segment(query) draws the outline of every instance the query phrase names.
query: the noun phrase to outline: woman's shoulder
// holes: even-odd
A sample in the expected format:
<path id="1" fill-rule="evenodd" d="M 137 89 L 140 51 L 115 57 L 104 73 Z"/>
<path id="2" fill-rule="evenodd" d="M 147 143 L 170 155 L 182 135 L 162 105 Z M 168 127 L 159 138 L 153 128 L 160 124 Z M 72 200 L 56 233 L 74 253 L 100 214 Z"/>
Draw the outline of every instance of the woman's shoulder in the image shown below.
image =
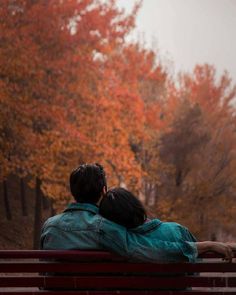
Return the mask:
<path id="1" fill-rule="evenodd" d="M 161 231 L 167 232 L 172 235 L 176 238 L 187 241 L 197 241 L 193 234 L 191 233 L 187 227 L 176 222 L 162 222 L 160 228 Z"/>
<path id="2" fill-rule="evenodd" d="M 186 228 L 178 223 L 174 222 L 164 222 L 156 218 L 154 219 L 148 219 L 146 222 L 139 226 L 134 228 L 131 228 L 130 231 L 138 233 L 143 233 L 152 231 L 156 229 L 161 230 L 167 230 L 165 229 L 172 230 L 177 230 L 186 229 Z"/>
<path id="3" fill-rule="evenodd" d="M 150 232 L 158 228 L 162 223 L 159 219 L 155 218 L 156 219 L 148 220 L 141 225 L 137 227 L 131 229 L 129 230 L 136 233 L 140 233 L 142 234 Z"/>
<path id="4" fill-rule="evenodd" d="M 187 229 L 186 227 L 176 222 L 172 222 L 166 221 L 167 222 L 163 221 L 165 222 L 162 221 L 161 226 L 163 227 L 167 227 L 177 229 Z"/>
<path id="5" fill-rule="evenodd" d="M 196 239 L 186 227 L 178 223 L 174 222 L 164 222 L 160 220 L 155 218 L 156 219 L 149 220 L 143 224 L 135 228 L 129 229 L 130 232 L 141 234 L 146 234 L 150 237 L 157 238 L 162 240 L 175 242 L 178 241 L 190 241 L 195 243 Z"/>

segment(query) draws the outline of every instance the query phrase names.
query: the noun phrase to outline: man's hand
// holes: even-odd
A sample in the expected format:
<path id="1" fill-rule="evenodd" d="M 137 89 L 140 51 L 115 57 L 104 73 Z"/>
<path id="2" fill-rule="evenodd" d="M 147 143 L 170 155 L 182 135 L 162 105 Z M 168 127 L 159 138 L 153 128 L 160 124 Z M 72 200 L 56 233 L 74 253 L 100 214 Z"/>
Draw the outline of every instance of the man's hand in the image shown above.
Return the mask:
<path id="1" fill-rule="evenodd" d="M 226 243 L 232 250 L 236 251 L 236 242 L 226 242 Z"/>
<path id="2" fill-rule="evenodd" d="M 223 255 L 224 256 L 224 260 L 231 262 L 233 257 L 233 249 L 236 249 L 236 245 L 236 244 L 230 246 L 228 243 L 216 242 L 210 241 L 206 241 L 204 242 L 198 242 L 196 243 L 198 251 L 199 255 L 200 254 L 207 251 L 213 251 Z M 235 248 L 231 248 L 234 246 Z"/>

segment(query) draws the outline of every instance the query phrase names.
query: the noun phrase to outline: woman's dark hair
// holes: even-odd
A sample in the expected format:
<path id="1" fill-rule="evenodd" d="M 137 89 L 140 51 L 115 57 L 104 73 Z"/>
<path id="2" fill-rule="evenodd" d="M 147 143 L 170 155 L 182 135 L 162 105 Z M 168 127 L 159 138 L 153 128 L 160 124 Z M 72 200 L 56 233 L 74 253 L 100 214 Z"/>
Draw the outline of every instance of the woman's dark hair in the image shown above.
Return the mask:
<path id="1" fill-rule="evenodd" d="M 100 205 L 99 212 L 102 216 L 114 222 L 124 226 L 127 228 L 133 228 L 143 224 L 147 220 L 147 215 L 145 210 L 142 204 L 132 193 L 127 190 L 123 188 L 115 188 L 108 191 L 106 195 L 102 200 Z"/>
<path id="2" fill-rule="evenodd" d="M 97 203 L 101 196 L 104 186 L 107 190 L 107 186 L 105 172 L 103 168 L 100 164 L 94 163 L 96 164 L 84 164 L 73 170 L 70 176 L 70 189 L 73 196 L 77 202 L 88 203 Z"/>

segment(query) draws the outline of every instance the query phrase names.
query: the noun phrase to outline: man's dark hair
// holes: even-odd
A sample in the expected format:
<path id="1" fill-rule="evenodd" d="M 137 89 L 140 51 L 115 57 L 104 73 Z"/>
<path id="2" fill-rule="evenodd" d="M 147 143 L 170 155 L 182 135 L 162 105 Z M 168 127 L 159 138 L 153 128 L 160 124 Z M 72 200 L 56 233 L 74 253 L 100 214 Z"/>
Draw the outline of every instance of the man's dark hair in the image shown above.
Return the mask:
<path id="1" fill-rule="evenodd" d="M 81 165 L 72 171 L 70 178 L 70 189 L 73 196 L 77 202 L 88 203 L 97 203 L 101 196 L 104 186 L 107 190 L 106 176 L 103 168 L 100 164 L 94 163 L 96 164 L 85 164 Z"/>
<path id="2" fill-rule="evenodd" d="M 141 201 L 136 198 L 132 193 L 127 190 L 123 188 L 115 188 L 108 191 L 106 195 L 103 199 L 100 205 L 99 212 L 102 216 L 114 222 L 124 226 L 127 228 L 133 228 L 143 224 L 147 220 L 147 215 L 143 205 L 142 205 Z"/>

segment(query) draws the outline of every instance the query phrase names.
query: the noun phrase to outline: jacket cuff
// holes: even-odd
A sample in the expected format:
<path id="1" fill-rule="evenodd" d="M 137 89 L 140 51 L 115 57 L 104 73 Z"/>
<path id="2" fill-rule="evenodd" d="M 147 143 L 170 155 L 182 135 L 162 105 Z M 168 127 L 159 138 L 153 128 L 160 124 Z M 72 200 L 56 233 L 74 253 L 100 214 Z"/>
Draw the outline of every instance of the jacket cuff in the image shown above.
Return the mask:
<path id="1" fill-rule="evenodd" d="M 197 247 L 195 242 L 190 242 L 186 241 L 186 246 L 184 250 L 184 254 L 188 259 L 188 261 L 193 263 L 196 262 L 198 256 L 198 252 Z"/>

